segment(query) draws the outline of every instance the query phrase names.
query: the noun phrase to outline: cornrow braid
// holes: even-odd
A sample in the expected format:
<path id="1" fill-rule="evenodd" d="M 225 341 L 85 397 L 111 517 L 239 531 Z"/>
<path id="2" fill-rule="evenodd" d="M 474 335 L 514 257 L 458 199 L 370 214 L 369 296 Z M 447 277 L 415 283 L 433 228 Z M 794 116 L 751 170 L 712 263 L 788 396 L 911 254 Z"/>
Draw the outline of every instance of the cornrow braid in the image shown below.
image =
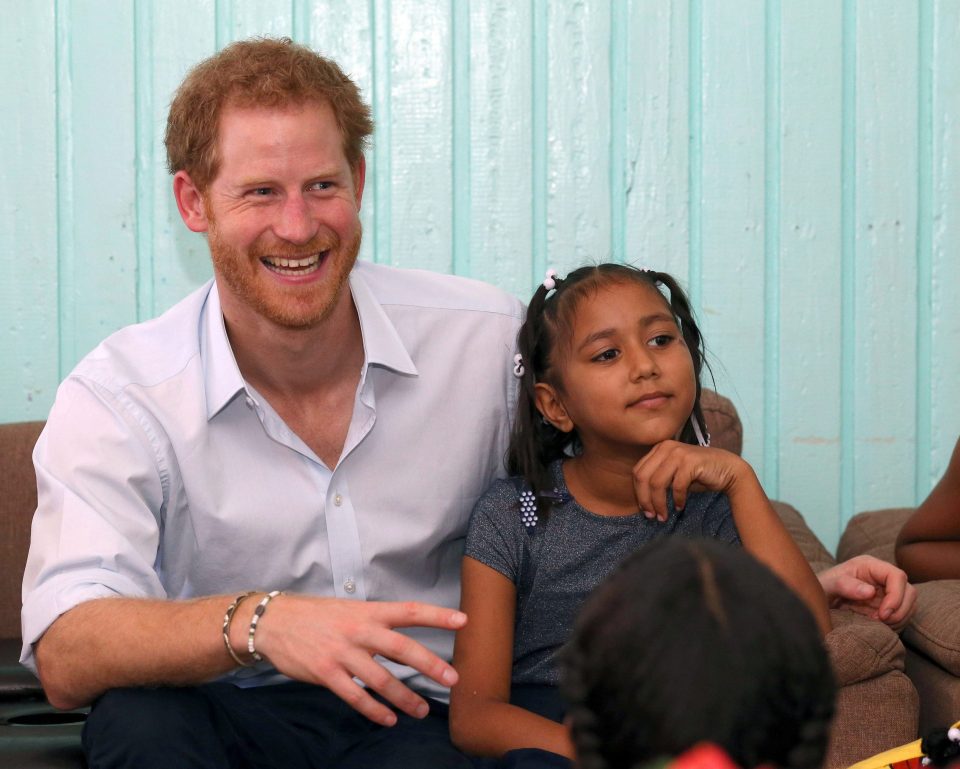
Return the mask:
<path id="1" fill-rule="evenodd" d="M 508 471 L 525 479 L 537 497 L 537 514 L 546 519 L 553 499 L 541 493 L 551 490 L 550 463 L 580 449 L 580 441 L 576 431 L 565 433 L 544 420 L 536 406 L 536 382 L 547 382 L 556 386 L 559 379 L 556 350 L 572 332 L 577 306 L 588 296 L 606 286 L 633 282 L 652 287 L 663 295 L 663 288 L 669 293 L 664 298 L 678 324 L 692 358 L 696 382 L 696 395 L 692 414 L 700 425 L 705 425 L 701 405 L 701 371 L 707 367 L 702 337 L 687 296 L 675 278 L 667 273 L 637 268 L 628 265 L 606 263 L 578 268 L 563 279 L 553 277 L 554 288 L 539 285 L 528 305 L 526 318 L 518 334 L 518 348 L 523 360 L 524 372 L 520 378 L 520 395 L 507 458 Z M 689 419 L 680 431 L 680 441 L 696 445 L 698 441 L 693 424 Z"/>
<path id="2" fill-rule="evenodd" d="M 775 575 L 743 551 L 715 542 L 665 537 L 632 555 L 597 589 L 581 610 L 571 639 L 561 654 L 564 694 L 571 706 L 567 712 L 582 769 L 629 769 L 659 758 L 676 756 L 703 740 L 724 748 L 736 764 L 746 767 L 771 765 L 787 769 L 817 769 L 824 759 L 836 691 L 830 665 L 814 620 L 804 605 Z"/>

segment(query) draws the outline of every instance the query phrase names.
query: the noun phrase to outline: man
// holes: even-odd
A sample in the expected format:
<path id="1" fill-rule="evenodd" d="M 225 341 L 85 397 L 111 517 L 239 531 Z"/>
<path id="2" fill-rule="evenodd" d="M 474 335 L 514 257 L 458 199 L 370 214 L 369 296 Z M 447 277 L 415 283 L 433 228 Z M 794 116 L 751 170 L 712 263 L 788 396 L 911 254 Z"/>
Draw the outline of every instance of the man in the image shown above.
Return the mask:
<path id="1" fill-rule="evenodd" d="M 458 610 L 460 557 L 469 510 L 485 486 L 500 473 L 516 391 L 512 358 L 523 307 L 514 298 L 477 282 L 356 262 L 365 171 L 363 149 L 373 125 L 356 87 L 334 63 L 284 39 L 234 43 L 190 72 L 171 104 L 166 141 L 176 203 L 189 229 L 207 234 L 216 278 L 154 321 L 119 331 L 90 354 L 64 382 L 35 453 L 39 500 L 24 583 L 23 662 L 37 670 L 52 703 L 63 708 L 95 703 L 83 737 L 90 766 L 459 767 L 471 764 L 448 743 L 444 697 L 458 677 L 449 664 L 453 632 L 467 620 Z"/>

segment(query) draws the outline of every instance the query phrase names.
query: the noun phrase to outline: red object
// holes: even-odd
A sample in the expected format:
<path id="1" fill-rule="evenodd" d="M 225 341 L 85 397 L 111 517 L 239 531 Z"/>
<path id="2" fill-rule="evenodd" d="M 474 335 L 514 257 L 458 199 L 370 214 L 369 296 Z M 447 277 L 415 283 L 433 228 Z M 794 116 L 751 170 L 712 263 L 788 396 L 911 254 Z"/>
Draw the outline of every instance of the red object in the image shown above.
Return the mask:
<path id="1" fill-rule="evenodd" d="M 733 762 L 723 749 L 713 743 L 701 743 L 689 749 L 669 763 L 669 769 L 738 769 L 737 765 Z"/>

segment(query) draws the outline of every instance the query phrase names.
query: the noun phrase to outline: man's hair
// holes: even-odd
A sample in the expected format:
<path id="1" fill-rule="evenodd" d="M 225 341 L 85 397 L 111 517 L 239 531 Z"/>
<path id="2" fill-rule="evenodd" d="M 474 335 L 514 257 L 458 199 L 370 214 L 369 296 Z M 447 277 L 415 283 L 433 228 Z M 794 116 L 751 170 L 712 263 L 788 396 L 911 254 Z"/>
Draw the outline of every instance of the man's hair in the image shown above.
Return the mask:
<path id="1" fill-rule="evenodd" d="M 576 622 L 573 637 L 561 654 L 564 692 L 580 767 L 587 769 L 626 769 L 644 765 L 655 759 L 676 756 L 703 740 L 724 748 L 736 764 L 747 769 L 767 765 L 788 769 L 817 769 L 824 759 L 834 705 L 835 685 L 826 651 L 811 612 L 781 580 L 741 549 L 711 541 L 666 538 L 639 550 L 625 561 L 586 602 Z"/>
<path id="2" fill-rule="evenodd" d="M 233 43 L 197 65 L 190 71 L 176 92 L 170 107 L 165 138 L 169 171 L 173 174 L 184 169 L 201 192 L 207 188 L 219 172 L 218 137 L 220 118 L 225 106 L 283 108 L 311 103 L 328 104 L 332 109 L 342 136 L 344 153 L 352 169 L 356 169 L 374 127 L 369 106 L 363 102 L 358 87 L 334 62 L 287 38 L 255 38 Z"/>

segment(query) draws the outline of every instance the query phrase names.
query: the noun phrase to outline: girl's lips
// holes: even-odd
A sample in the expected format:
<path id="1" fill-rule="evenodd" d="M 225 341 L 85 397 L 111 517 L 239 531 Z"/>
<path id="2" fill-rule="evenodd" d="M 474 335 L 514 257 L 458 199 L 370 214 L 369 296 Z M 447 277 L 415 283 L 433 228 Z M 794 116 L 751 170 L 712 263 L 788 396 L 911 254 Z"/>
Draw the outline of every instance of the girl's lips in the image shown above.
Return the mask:
<path id="1" fill-rule="evenodd" d="M 670 396 L 664 393 L 657 392 L 642 396 L 637 400 L 630 403 L 629 406 L 647 409 L 653 409 L 661 407 L 669 400 Z"/>

